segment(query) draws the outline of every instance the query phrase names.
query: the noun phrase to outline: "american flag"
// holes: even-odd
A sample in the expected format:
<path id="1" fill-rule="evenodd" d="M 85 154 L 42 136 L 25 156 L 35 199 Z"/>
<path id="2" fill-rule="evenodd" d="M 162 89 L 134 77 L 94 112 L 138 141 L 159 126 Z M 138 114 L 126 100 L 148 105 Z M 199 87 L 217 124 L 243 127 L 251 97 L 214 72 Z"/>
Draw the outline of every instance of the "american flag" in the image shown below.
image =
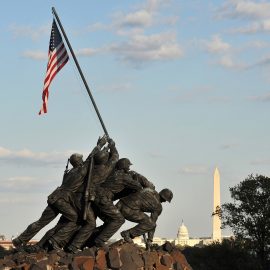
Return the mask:
<path id="1" fill-rule="evenodd" d="M 62 68 L 67 62 L 69 59 L 66 49 L 59 31 L 56 24 L 55 20 L 53 20 L 49 46 L 47 70 L 46 75 L 44 82 L 42 97 L 43 102 L 41 110 L 39 111 L 39 115 L 42 114 L 47 113 L 47 106 L 49 94 L 49 87 L 52 81 L 55 76 Z"/>

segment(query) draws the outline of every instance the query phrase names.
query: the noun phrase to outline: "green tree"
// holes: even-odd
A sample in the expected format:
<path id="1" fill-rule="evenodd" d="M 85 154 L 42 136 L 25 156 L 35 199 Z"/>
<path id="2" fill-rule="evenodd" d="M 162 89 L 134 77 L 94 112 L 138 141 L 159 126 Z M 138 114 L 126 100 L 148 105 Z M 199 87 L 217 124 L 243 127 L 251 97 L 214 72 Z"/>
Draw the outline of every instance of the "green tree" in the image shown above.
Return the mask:
<path id="1" fill-rule="evenodd" d="M 221 243 L 217 242 L 201 247 L 185 247 L 182 251 L 186 258 L 189 264 L 192 266 L 193 270 L 256 270 L 260 270 L 261 268 L 256 258 L 251 254 L 246 251 L 238 242 L 233 239 L 224 239 Z"/>
<path id="2" fill-rule="evenodd" d="M 230 189 L 230 191 L 233 202 L 223 204 L 219 212 L 222 219 L 223 226 L 229 226 L 232 230 L 237 241 L 243 244 L 243 246 L 253 254 L 255 254 L 259 260 L 263 269 L 269 269 L 270 251 L 270 178 L 260 175 L 252 176 L 254 175 L 249 175 L 246 179 Z"/>

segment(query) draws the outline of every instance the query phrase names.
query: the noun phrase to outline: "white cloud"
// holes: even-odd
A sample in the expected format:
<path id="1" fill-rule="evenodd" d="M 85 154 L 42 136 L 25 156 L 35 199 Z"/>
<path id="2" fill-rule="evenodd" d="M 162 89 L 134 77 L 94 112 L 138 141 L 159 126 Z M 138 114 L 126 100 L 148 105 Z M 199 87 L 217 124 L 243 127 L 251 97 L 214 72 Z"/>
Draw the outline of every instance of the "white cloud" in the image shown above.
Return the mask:
<path id="1" fill-rule="evenodd" d="M 48 54 L 44 52 L 40 51 L 26 51 L 22 53 L 22 55 L 23 57 L 28 58 L 35 60 L 47 60 L 48 58 Z M 101 51 L 102 51 L 102 49 L 84 48 L 83 48 L 76 51 L 76 56 L 91 56 L 95 55 Z"/>
<path id="2" fill-rule="evenodd" d="M 72 152 L 73 151 L 59 152 L 52 152 L 48 153 L 44 152 L 34 152 L 28 149 L 24 149 L 16 151 L 12 150 L 2 147 L 0 147 L 0 160 L 1 160 L 7 163 L 12 163 L 28 165 L 33 166 L 33 165 L 37 166 L 52 165 L 62 165 L 68 156 L 69 157 Z"/>
<path id="3" fill-rule="evenodd" d="M 55 185 L 57 181 L 50 179 L 42 179 L 42 177 L 24 176 L 12 176 L 14 177 L 10 177 L 7 179 L 1 179 L 0 184 L 0 188 L 1 192 L 8 193 L 20 192 L 21 193 L 31 193 L 39 191 L 43 192 L 46 190 L 51 189 L 51 186 Z"/>
<path id="4" fill-rule="evenodd" d="M 93 32 L 103 30 L 107 30 L 109 29 L 107 25 L 106 25 L 102 23 L 98 22 L 96 23 L 95 23 L 91 25 L 90 24 L 87 28 L 87 31 Z"/>
<path id="5" fill-rule="evenodd" d="M 170 0 L 149 0 L 143 4 L 139 6 L 134 10 L 128 13 L 118 12 L 113 15 L 113 19 L 112 24 L 117 33 L 123 31 L 123 28 L 137 28 L 144 29 L 151 26 L 158 25 L 175 25 L 178 19 L 178 16 L 172 15 L 165 15 L 161 12 L 163 7 L 169 7 L 171 2 Z"/>
<path id="6" fill-rule="evenodd" d="M 167 3 L 170 1 L 166 0 L 168 1 L 164 0 L 166 1 L 162 0 L 147 0 L 145 4 L 144 5 L 145 8 L 150 11 L 154 11 L 158 9 L 163 3 Z"/>
<path id="7" fill-rule="evenodd" d="M 153 14 L 146 10 L 139 10 L 132 13 L 125 14 L 121 13 L 115 14 L 115 20 L 114 22 L 117 27 L 147 27 L 151 25 L 153 20 Z"/>
<path id="8" fill-rule="evenodd" d="M 269 17 L 270 11 L 270 3 L 264 2 L 258 3 L 254 1 L 248 1 L 245 0 L 241 1 L 237 1 L 234 6 L 235 8 L 234 12 L 239 15 L 242 16 L 254 18 L 262 18 Z"/>
<path id="9" fill-rule="evenodd" d="M 248 100 L 252 101 L 265 102 L 270 102 L 270 93 L 268 93 L 263 95 L 257 96 L 252 96 L 248 97 Z"/>
<path id="10" fill-rule="evenodd" d="M 227 0 L 223 6 L 217 11 L 217 17 L 219 18 L 244 19 L 245 21 L 244 26 L 232 29 L 229 32 L 233 33 L 252 34 L 260 32 L 266 32 L 270 31 L 270 3 L 265 1 L 258 2 L 254 1 L 240 0 Z M 246 22 L 248 20 L 252 22 L 248 24 Z"/>
<path id="11" fill-rule="evenodd" d="M 48 59 L 48 54 L 44 52 L 38 51 L 26 51 L 22 53 L 22 55 L 23 57 L 32 59 L 37 60 L 44 60 Z"/>
<path id="12" fill-rule="evenodd" d="M 248 66 L 248 68 L 260 67 L 269 66 L 270 64 L 270 56 L 268 55 L 267 55 L 263 57 L 258 61 L 253 64 Z"/>
<path id="13" fill-rule="evenodd" d="M 31 26 L 20 26 L 13 24 L 15 25 L 11 25 L 9 30 L 12 32 L 14 38 L 18 38 L 22 37 L 26 38 L 30 38 L 34 41 L 36 41 L 42 37 L 48 34 L 50 30 L 50 26 L 49 25 L 38 27 L 40 28 L 35 28 Z"/>
<path id="14" fill-rule="evenodd" d="M 100 52 L 112 53 L 116 55 L 116 58 L 134 67 L 142 66 L 144 63 L 159 60 L 172 60 L 183 56 L 183 50 L 177 41 L 175 33 L 167 33 L 146 34 L 146 28 L 151 33 L 153 33 L 154 27 L 157 25 L 174 25 L 179 18 L 173 14 L 162 13 L 162 7 L 170 7 L 171 0 L 149 0 L 144 3 L 132 7 L 132 10 L 115 12 L 112 16 L 111 22 L 107 25 L 100 23 L 94 24 L 87 29 L 91 31 L 96 30 L 109 30 L 114 34 L 120 36 L 122 41 L 109 44 L 97 50 L 93 49 L 84 49 L 79 51 L 79 55 L 88 56 Z"/>
<path id="15" fill-rule="evenodd" d="M 246 64 L 240 62 L 235 60 L 231 55 L 223 55 L 217 62 L 217 64 L 225 68 L 232 69 L 244 69 L 248 67 Z"/>
<path id="16" fill-rule="evenodd" d="M 76 52 L 77 57 L 78 56 L 91 56 L 96 54 L 100 51 L 99 49 L 87 48 L 83 48 L 79 50 Z"/>
<path id="17" fill-rule="evenodd" d="M 265 165 L 269 166 L 270 164 L 270 159 L 258 159 L 251 161 L 250 164 L 253 165 L 257 166 L 258 165 Z"/>
<path id="18" fill-rule="evenodd" d="M 227 68 L 231 68 L 235 67 L 235 65 L 234 61 L 233 61 L 231 56 L 227 55 L 223 56 L 222 56 L 219 61 L 218 63 L 222 66 Z"/>
<path id="19" fill-rule="evenodd" d="M 266 20 L 260 21 L 259 22 L 255 22 L 247 26 L 238 28 L 231 30 L 232 33 L 252 34 L 254 33 L 263 32 L 269 32 L 270 30 L 270 19 Z"/>
<path id="20" fill-rule="evenodd" d="M 8 149 L 4 148 L 0 146 L 0 158 L 3 157 L 8 156 L 12 154 L 12 151 Z"/>
<path id="21" fill-rule="evenodd" d="M 270 43 L 268 42 L 267 42 L 260 40 L 253 40 L 247 44 L 247 47 L 261 49 L 270 47 Z"/>
<path id="22" fill-rule="evenodd" d="M 129 83 L 120 83 L 122 84 L 117 84 L 103 85 L 100 87 L 99 88 L 100 91 L 104 91 L 105 93 L 105 91 L 116 92 L 122 92 L 120 93 L 124 92 L 131 91 L 133 88 L 131 84 Z"/>
<path id="23" fill-rule="evenodd" d="M 234 143 L 227 143 L 229 144 L 225 144 L 221 145 L 221 149 L 226 150 L 234 148 L 238 146 L 238 144 Z"/>
<path id="24" fill-rule="evenodd" d="M 269 3 L 265 1 L 259 2 L 244 0 L 227 0 L 223 5 L 218 11 L 218 16 L 221 17 L 241 18 L 248 19 L 257 19 L 268 18 L 270 13 L 270 3 Z"/>
<path id="25" fill-rule="evenodd" d="M 152 159 L 157 159 L 164 158 L 164 155 L 163 155 L 159 153 L 151 152 L 153 153 L 148 153 L 149 157 L 154 158 Z"/>
<path id="26" fill-rule="evenodd" d="M 227 103 L 231 101 L 230 97 L 224 96 L 214 96 L 216 97 L 211 97 L 207 100 L 211 103 L 215 103 L 213 104 L 222 103 Z"/>
<path id="27" fill-rule="evenodd" d="M 215 89 L 211 86 L 206 86 L 208 85 L 204 86 L 195 87 L 192 89 L 190 89 L 180 90 L 182 94 L 175 97 L 174 96 L 174 101 L 181 102 L 193 102 L 197 100 L 204 100 L 205 98 L 209 98 L 209 96 L 214 90 Z"/>
<path id="28" fill-rule="evenodd" d="M 208 52 L 212 53 L 216 53 L 225 52 L 232 48 L 230 44 L 223 41 L 222 40 L 219 35 L 214 35 L 210 41 L 203 41 L 204 44 Z"/>
<path id="29" fill-rule="evenodd" d="M 3 194 L 0 193 L 1 195 L 0 200 L 0 204 L 2 205 L 7 204 L 5 205 L 16 204 L 14 205 L 21 204 L 33 204 L 33 199 L 28 197 L 29 198 L 25 197 L 19 197 L 9 196 L 11 195 L 4 197 L 3 198 Z"/>
<path id="30" fill-rule="evenodd" d="M 14 176 L 16 177 L 11 177 L 8 179 L 9 181 L 14 183 L 14 182 L 29 183 L 30 183 L 36 180 L 36 178 L 27 176 Z"/>
<path id="31" fill-rule="evenodd" d="M 175 34 L 171 33 L 161 33 L 147 36 L 145 35 L 139 35 L 131 36 L 129 40 L 125 42 L 118 44 L 114 44 L 109 47 L 110 51 L 117 53 L 118 57 L 125 62 L 137 65 L 146 62 L 160 60 L 170 60 L 179 58 L 183 56 L 183 51 L 179 44 L 177 43 Z"/>
<path id="32" fill-rule="evenodd" d="M 8 179 L 4 181 L 2 180 L 0 183 L 1 190 L 3 190 L 3 188 L 8 188 L 13 189 L 14 187 L 18 188 L 25 187 L 23 186 L 28 185 L 29 188 L 30 184 L 32 188 L 32 186 L 37 180 L 36 178 L 28 176 L 14 176 L 16 177 L 11 177 Z"/>
<path id="33" fill-rule="evenodd" d="M 122 36 L 123 38 L 127 38 L 131 36 L 134 36 L 144 34 L 144 29 L 142 28 L 132 28 L 126 29 L 128 28 L 118 28 L 116 29 L 115 30 L 115 34 L 119 36 Z"/>
<path id="34" fill-rule="evenodd" d="M 165 18 L 161 18 L 158 20 L 162 23 L 160 24 L 170 25 L 174 25 L 178 22 L 179 18 L 179 16 L 171 15 L 173 16 L 169 16 Z"/>
<path id="35" fill-rule="evenodd" d="M 209 173 L 209 168 L 205 167 L 207 166 L 201 165 L 190 165 L 185 167 L 184 167 L 180 169 L 180 173 L 183 174 L 205 174 Z"/>

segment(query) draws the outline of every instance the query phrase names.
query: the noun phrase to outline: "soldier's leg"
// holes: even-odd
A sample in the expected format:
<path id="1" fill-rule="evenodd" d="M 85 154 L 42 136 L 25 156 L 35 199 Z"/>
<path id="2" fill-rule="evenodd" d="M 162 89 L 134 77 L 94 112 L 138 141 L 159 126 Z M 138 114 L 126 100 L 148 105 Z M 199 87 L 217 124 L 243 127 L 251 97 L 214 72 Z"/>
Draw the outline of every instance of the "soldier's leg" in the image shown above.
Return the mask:
<path id="1" fill-rule="evenodd" d="M 57 249 L 63 246 L 67 243 L 67 239 L 69 240 L 76 231 L 78 228 L 78 214 L 76 209 L 68 202 L 63 199 L 58 199 L 54 204 L 62 215 L 64 217 L 60 220 L 62 220 L 62 224 L 58 227 L 56 232 L 51 236 L 49 240 L 53 247 Z"/>
<path id="2" fill-rule="evenodd" d="M 85 221 L 84 220 L 81 227 L 75 235 L 73 239 L 67 249 L 68 250 L 72 252 L 76 252 L 77 250 L 82 248 L 85 244 L 91 235 L 96 226 L 96 217 L 91 207 L 89 207 L 87 213 L 87 217 Z"/>
<path id="3" fill-rule="evenodd" d="M 106 204 L 102 204 L 98 205 L 101 215 L 105 217 L 106 222 L 102 225 L 104 226 L 100 233 L 95 240 L 96 245 L 101 245 L 101 246 L 113 236 L 123 224 L 125 220 L 123 216 L 116 206 L 114 205 L 112 201 L 108 201 Z"/>
<path id="4" fill-rule="evenodd" d="M 83 246 L 84 247 L 92 248 L 95 244 L 95 240 L 96 238 L 100 233 L 104 227 L 104 222 L 105 222 L 102 216 L 101 215 L 99 210 L 96 204 L 92 203 L 91 206 L 92 209 L 94 213 L 95 220 L 96 220 L 98 216 L 103 222 L 103 225 L 98 226 L 100 227 L 95 227 L 92 233 Z"/>
<path id="5" fill-rule="evenodd" d="M 39 240 L 37 244 L 40 248 L 47 249 L 48 241 L 57 231 L 60 225 L 59 220 L 58 223 L 55 225 L 56 226 L 46 232 L 44 236 Z"/>
<path id="6" fill-rule="evenodd" d="M 63 216 L 61 216 L 57 224 L 52 229 L 48 230 L 45 234 L 39 241 L 37 244 L 40 248 L 45 249 L 45 250 L 49 248 L 49 244 L 48 240 L 55 234 L 64 226 L 65 226 L 67 222 L 70 222 Z M 62 241 L 61 240 L 61 245 L 59 242 L 59 246 L 64 247 L 69 242 L 72 237 L 72 235 L 69 236 L 71 237 L 68 237 Z M 79 230 L 79 225 L 78 228 Z"/>
<path id="7" fill-rule="evenodd" d="M 133 238 L 143 235 L 143 234 L 153 230 L 156 226 L 156 223 L 152 221 L 152 220 L 148 215 L 143 212 L 139 210 L 135 210 L 130 208 L 126 205 L 122 203 L 120 200 L 117 204 L 118 209 L 119 209 L 126 220 L 133 222 L 138 223 L 136 226 L 128 230 L 122 232 L 121 234 L 124 238 L 124 234 L 128 239 L 128 237 Z"/>
<path id="8" fill-rule="evenodd" d="M 100 226 L 95 228 L 92 233 L 83 246 L 83 247 L 87 247 L 90 248 L 94 246 L 95 246 L 95 240 L 97 237 L 101 232 L 104 227 L 104 225 L 100 225 Z"/>
<path id="9" fill-rule="evenodd" d="M 39 231 L 53 220 L 58 214 L 59 213 L 57 209 L 50 205 L 48 205 L 43 212 L 40 218 L 36 221 L 29 225 L 25 231 L 12 241 L 15 246 L 19 246 L 23 244 L 25 244 L 36 235 Z M 22 244 L 17 244 L 17 243 L 21 243 Z"/>

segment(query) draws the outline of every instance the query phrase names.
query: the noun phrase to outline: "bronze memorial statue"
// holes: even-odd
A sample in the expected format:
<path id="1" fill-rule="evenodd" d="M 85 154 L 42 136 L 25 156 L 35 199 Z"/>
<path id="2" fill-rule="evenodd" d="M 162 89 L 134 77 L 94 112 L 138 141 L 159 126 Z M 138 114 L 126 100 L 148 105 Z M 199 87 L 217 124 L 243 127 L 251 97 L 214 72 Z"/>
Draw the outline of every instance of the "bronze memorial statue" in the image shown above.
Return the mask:
<path id="1" fill-rule="evenodd" d="M 77 153 L 72 154 L 68 160 L 61 185 L 54 190 L 48 197 L 46 207 L 38 220 L 32 223 L 17 237 L 12 240 L 14 247 L 19 250 L 36 251 L 40 249 L 49 250 L 63 250 L 70 253 L 76 253 L 81 250 L 89 247 L 106 248 L 108 240 L 117 232 L 126 220 L 138 223 L 135 227 L 120 233 L 125 242 L 132 242 L 133 237 L 143 236 L 147 247 L 151 247 L 158 217 L 162 211 L 162 203 L 166 201 L 171 202 L 173 193 L 167 188 L 157 192 L 153 183 L 139 173 L 130 170 L 131 161 L 127 158 L 120 158 L 114 142 L 110 137 L 107 131 L 89 88 L 54 7 L 52 9 L 54 15 L 48 56 L 53 57 L 56 47 L 65 48 L 60 32 L 57 26 L 56 21 L 60 27 L 93 105 L 102 126 L 105 135 L 99 138 L 95 146 L 84 162 L 82 155 Z M 55 227 L 49 230 L 35 246 L 26 244 L 43 228 L 58 216 L 62 215 Z M 48 91 L 49 85 L 45 84 L 42 97 L 43 101 L 42 109 L 39 114 L 47 113 Z M 97 228 L 96 223 L 97 216 L 103 221 L 103 225 Z M 65 60 L 59 71 L 68 60 L 67 50 L 64 51 Z M 73 166 L 69 171 L 68 167 L 69 163 Z M 145 213 L 151 213 L 150 217 Z M 50 63 L 49 57 L 48 69 Z"/>
<path id="2" fill-rule="evenodd" d="M 164 189 L 158 193 L 155 189 L 154 184 L 138 173 L 130 170 L 131 161 L 125 157 L 120 159 L 113 140 L 104 135 L 103 137 L 98 139 L 97 144 L 84 162 L 81 155 L 76 153 L 71 155 L 69 161 L 73 168 L 69 170 L 66 168 L 61 186 L 56 188 L 48 197 L 47 206 L 39 219 L 28 226 L 24 232 L 12 240 L 14 246 L 19 249 L 33 250 L 42 249 L 48 250 L 59 249 L 63 249 L 68 252 L 75 253 L 89 246 L 106 247 L 106 243 L 119 229 L 126 220 L 138 223 L 135 227 L 120 233 L 125 241 L 132 242 L 132 238 L 143 235 L 148 234 L 146 241 L 147 247 L 151 245 L 158 217 L 162 211 L 162 207 L 161 203 L 166 201 L 170 202 L 173 196 L 172 192 L 168 189 Z M 60 213 L 62 215 L 54 228 L 48 231 L 45 235 L 34 247 L 27 244 L 40 230 L 57 217 Z M 98 217 L 105 223 L 96 230 L 96 218 Z M 144 213 L 151 213 L 150 217 Z M 114 200 L 119 200 L 115 205 Z"/>

